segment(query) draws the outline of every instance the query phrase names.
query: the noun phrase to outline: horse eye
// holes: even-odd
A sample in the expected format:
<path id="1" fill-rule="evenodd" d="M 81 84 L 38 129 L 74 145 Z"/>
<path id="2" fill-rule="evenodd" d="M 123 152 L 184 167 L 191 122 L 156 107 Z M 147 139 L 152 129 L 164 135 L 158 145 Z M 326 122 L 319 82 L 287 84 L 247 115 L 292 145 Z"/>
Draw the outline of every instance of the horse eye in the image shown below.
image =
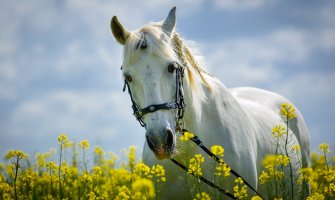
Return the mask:
<path id="1" fill-rule="evenodd" d="M 175 63 L 170 63 L 168 66 L 168 71 L 169 73 L 173 73 L 176 68 L 174 64 Z"/>
<path id="2" fill-rule="evenodd" d="M 143 41 L 142 42 L 140 46 L 140 49 L 146 49 L 148 45 L 147 44 L 145 40 Z"/>
<path id="3" fill-rule="evenodd" d="M 148 45 L 147 44 L 146 40 L 142 38 L 137 45 L 136 48 L 137 50 L 139 48 L 143 50 L 144 49 L 146 49 Z"/>
<path id="4" fill-rule="evenodd" d="M 124 77 L 126 81 L 130 83 L 131 81 L 132 83 L 132 77 L 129 75 L 125 75 Z"/>

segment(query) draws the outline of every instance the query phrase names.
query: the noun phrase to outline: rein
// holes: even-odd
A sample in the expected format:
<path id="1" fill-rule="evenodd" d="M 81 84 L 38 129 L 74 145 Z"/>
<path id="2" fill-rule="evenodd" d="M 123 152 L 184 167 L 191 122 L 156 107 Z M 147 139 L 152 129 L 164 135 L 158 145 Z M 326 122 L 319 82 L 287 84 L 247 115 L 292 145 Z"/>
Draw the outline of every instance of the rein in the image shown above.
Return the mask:
<path id="1" fill-rule="evenodd" d="M 143 115 L 154 112 L 160 110 L 167 110 L 176 109 L 176 122 L 177 126 L 176 131 L 177 131 L 184 135 L 185 132 L 189 132 L 185 129 L 180 128 L 183 124 L 184 109 L 186 105 L 184 101 L 183 81 L 184 73 L 185 66 L 181 66 L 176 62 L 173 64 L 176 65 L 176 97 L 175 102 L 170 102 L 159 104 L 153 104 L 141 109 L 138 106 L 135 102 L 129 85 L 129 83 L 126 79 L 124 82 L 123 93 L 127 89 L 131 99 L 132 103 L 133 114 L 139 122 L 142 127 L 146 127 L 146 123 L 144 122 Z M 191 140 L 204 151 L 214 160 L 219 163 L 224 163 L 224 161 L 215 155 L 207 148 L 203 144 L 201 140 L 194 133 L 194 137 L 189 139 Z M 199 176 L 193 173 L 189 173 L 198 178 L 203 182 L 221 192 L 227 196 L 233 199 L 237 199 L 232 193 L 227 190 L 221 188 L 214 183 L 210 181 L 202 176 Z M 231 172 L 236 178 L 241 178 L 246 185 L 251 189 L 260 197 L 265 200 L 250 184 L 235 171 L 231 167 Z M 170 160 L 175 164 L 181 168 L 188 173 L 188 168 L 176 160 L 172 158 Z"/>

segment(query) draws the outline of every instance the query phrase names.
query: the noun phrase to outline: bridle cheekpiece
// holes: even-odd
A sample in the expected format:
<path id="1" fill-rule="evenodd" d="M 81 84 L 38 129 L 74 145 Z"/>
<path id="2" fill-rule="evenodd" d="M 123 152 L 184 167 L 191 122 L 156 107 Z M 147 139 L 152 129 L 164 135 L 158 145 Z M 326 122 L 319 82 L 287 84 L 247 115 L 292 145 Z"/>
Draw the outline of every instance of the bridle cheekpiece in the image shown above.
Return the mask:
<path id="1" fill-rule="evenodd" d="M 179 127 L 184 115 L 184 109 L 186 105 L 184 99 L 183 81 L 185 66 L 180 65 L 177 61 L 172 63 L 176 66 L 176 98 L 174 102 L 170 102 L 159 104 L 153 104 L 141 109 L 136 103 L 133 97 L 129 84 L 129 83 L 126 79 L 124 82 L 123 92 L 127 89 L 130 96 L 132 102 L 132 106 L 133 114 L 139 122 L 142 127 L 146 127 L 146 123 L 144 121 L 143 116 L 149 113 L 151 113 L 155 112 L 159 110 L 168 110 L 175 109 L 176 111 L 176 127 Z"/>

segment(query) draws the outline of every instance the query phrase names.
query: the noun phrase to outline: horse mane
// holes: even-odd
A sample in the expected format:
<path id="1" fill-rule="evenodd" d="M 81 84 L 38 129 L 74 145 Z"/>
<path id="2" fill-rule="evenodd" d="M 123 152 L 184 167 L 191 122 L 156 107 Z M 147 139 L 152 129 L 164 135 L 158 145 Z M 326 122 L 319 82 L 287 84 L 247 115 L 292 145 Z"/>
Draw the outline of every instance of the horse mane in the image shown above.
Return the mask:
<path id="1" fill-rule="evenodd" d="M 204 75 L 205 74 L 209 75 L 209 74 L 201 65 L 198 59 L 196 59 L 195 53 L 193 49 L 192 49 L 187 45 L 184 44 L 183 40 L 179 35 L 178 33 L 174 33 L 173 40 L 174 45 L 176 53 L 177 53 L 179 58 L 183 64 L 187 66 L 187 71 L 189 78 L 190 87 L 194 90 L 198 90 L 198 85 L 196 81 L 195 80 L 195 76 L 197 76 L 202 84 L 210 89 L 211 89 L 210 85 L 208 81 Z M 188 63 L 189 65 L 186 64 Z"/>

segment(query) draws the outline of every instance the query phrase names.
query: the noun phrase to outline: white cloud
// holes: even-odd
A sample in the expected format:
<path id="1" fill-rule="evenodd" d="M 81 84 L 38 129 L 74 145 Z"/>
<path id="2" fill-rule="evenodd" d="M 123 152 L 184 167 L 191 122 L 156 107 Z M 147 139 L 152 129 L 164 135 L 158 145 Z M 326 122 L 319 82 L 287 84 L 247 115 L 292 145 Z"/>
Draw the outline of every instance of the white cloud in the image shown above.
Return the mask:
<path id="1" fill-rule="evenodd" d="M 309 58 L 317 51 L 321 49 L 331 52 L 334 48 L 332 30 L 310 31 L 291 28 L 285 28 L 276 30 L 268 34 L 255 37 L 230 39 L 229 41 L 223 40 L 215 43 L 205 44 L 206 50 L 206 59 L 212 71 L 216 74 L 230 86 L 237 85 L 257 85 L 260 83 L 265 83 L 277 80 L 285 75 L 285 66 L 279 66 L 278 63 L 288 63 L 297 67 L 303 68 L 304 63 L 308 63 Z"/>
<path id="2" fill-rule="evenodd" d="M 10 117 L 10 121 L 14 124 L 26 124 L 23 126 L 18 126 L 17 134 L 24 132 L 20 129 L 30 126 L 38 125 L 43 131 L 36 131 L 42 133 L 50 129 L 54 129 L 58 127 L 65 130 L 82 132 L 96 126 L 98 122 L 96 118 L 107 118 L 111 120 L 111 122 L 116 115 L 120 119 L 125 119 L 129 117 L 122 112 L 122 111 L 129 108 L 125 102 L 121 92 L 115 93 L 104 91 L 55 91 L 23 102 L 18 106 Z"/>
<path id="3" fill-rule="evenodd" d="M 92 145 L 97 144 L 102 146 L 109 150 L 117 150 L 122 147 L 133 145 L 141 146 L 144 140 L 143 129 L 140 129 L 135 119 L 132 118 L 130 103 L 128 96 L 120 91 L 110 91 L 106 90 L 88 91 L 58 90 L 43 95 L 35 96 L 28 100 L 22 101 L 11 114 L 2 126 L 0 150 L 4 150 L 5 146 L 17 146 L 10 141 L 15 141 L 22 145 L 18 148 L 25 150 L 30 150 L 46 151 L 45 146 L 48 148 L 52 147 L 54 141 L 57 135 L 64 132 L 72 139 L 79 141 L 83 139 L 89 139 Z M 29 143 L 23 142 L 29 138 Z M 43 142 L 43 146 L 38 144 Z"/>
<path id="4" fill-rule="evenodd" d="M 275 1 L 261 0 L 215 0 L 214 3 L 215 7 L 220 9 L 227 10 L 243 10 L 259 8 L 265 5 L 271 4 Z"/>
<path id="5" fill-rule="evenodd" d="M 294 102 L 298 102 L 300 104 L 305 104 L 307 109 L 310 109 L 310 111 L 315 110 L 315 106 L 322 102 L 326 104 L 333 104 L 335 99 L 335 91 L 332 84 L 335 82 L 335 71 L 331 71 L 327 73 L 317 72 L 312 72 L 307 71 L 297 74 L 293 77 L 288 77 L 283 80 L 277 87 L 279 92 L 285 94 L 291 98 Z M 334 107 L 326 108 L 327 109 L 334 109 L 334 113 L 335 111 Z"/>

